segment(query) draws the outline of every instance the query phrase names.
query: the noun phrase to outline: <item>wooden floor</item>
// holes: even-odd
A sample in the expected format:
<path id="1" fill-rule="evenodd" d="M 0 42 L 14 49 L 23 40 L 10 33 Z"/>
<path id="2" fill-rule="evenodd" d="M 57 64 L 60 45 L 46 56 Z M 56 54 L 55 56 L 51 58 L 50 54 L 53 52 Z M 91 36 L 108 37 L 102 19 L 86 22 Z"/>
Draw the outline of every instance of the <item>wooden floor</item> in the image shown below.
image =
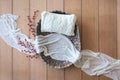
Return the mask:
<path id="1" fill-rule="evenodd" d="M 81 36 L 82 45 L 82 49 L 90 49 L 95 51 L 99 51 L 103 52 L 112 57 L 120 59 L 120 0 L 0 0 L 0 15 L 7 13 L 11 13 L 17 15 L 21 16 L 20 17 L 18 21 L 18 27 L 22 29 L 22 30 L 26 35 L 30 36 L 27 24 L 28 21 L 27 18 L 28 15 L 33 15 L 33 11 L 35 10 L 39 10 L 41 12 L 40 13 L 45 10 L 49 11 L 56 10 L 66 11 L 67 12 L 76 14 L 77 18 L 77 23 L 79 27 Z M 73 66 L 70 67 L 65 69 L 55 69 L 51 68 L 44 63 L 41 58 L 35 59 L 29 59 L 24 55 L 18 51 L 5 44 L 3 40 L 0 39 L 0 80 L 112 80 L 103 76 L 96 77 L 92 77 L 87 75 L 79 69 L 78 69 Z M 39 18 L 40 20 L 40 15 Z"/>

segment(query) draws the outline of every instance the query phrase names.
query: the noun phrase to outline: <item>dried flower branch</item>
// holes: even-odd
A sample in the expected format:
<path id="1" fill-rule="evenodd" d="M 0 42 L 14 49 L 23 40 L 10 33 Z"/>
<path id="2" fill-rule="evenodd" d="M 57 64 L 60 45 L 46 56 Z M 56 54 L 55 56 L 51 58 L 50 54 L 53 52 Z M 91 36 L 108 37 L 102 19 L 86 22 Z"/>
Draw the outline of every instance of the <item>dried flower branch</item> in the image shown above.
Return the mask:
<path id="1" fill-rule="evenodd" d="M 29 42 L 25 39 L 22 41 L 20 37 L 18 37 L 18 44 L 24 47 L 25 49 L 26 47 L 26 50 L 22 50 L 22 52 L 29 53 L 34 53 L 34 55 L 27 55 L 27 57 L 32 58 L 38 58 L 39 53 L 38 55 L 34 47 L 34 45 L 30 42 Z"/>
<path id="2" fill-rule="evenodd" d="M 36 12 L 35 10 L 31 20 L 30 16 L 28 16 L 28 22 L 29 20 L 28 27 L 29 25 L 29 30 L 35 38 L 36 34 L 36 29 L 35 31 L 37 24 L 36 22 L 37 14 L 39 11 L 40 10 L 36 10 Z"/>
<path id="3" fill-rule="evenodd" d="M 22 40 L 21 40 L 19 36 L 18 40 L 18 44 L 24 47 L 25 49 L 26 47 L 26 50 L 22 50 L 22 52 L 27 53 L 31 53 L 29 54 L 34 53 L 34 55 L 27 55 L 27 57 L 32 58 L 38 58 L 39 57 L 39 53 L 38 55 L 34 47 L 34 46 L 30 41 L 29 43 L 26 39 Z M 38 15 L 36 14 L 40 11 L 39 10 L 35 10 L 37 11 L 34 11 L 34 13 L 32 17 L 29 16 L 27 17 L 29 22 L 28 23 L 30 33 L 31 32 L 35 39 L 36 33 L 36 28 L 37 26 L 36 19 Z"/>

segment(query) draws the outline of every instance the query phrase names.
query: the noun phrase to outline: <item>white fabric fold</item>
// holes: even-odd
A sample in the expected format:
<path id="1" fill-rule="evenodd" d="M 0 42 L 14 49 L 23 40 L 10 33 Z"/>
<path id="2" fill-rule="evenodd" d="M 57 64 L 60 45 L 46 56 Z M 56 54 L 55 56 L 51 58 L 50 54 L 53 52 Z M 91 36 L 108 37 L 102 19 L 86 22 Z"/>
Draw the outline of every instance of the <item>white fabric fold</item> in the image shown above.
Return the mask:
<path id="1" fill-rule="evenodd" d="M 42 11 L 41 18 L 41 31 L 44 32 L 52 32 L 61 33 L 69 36 L 73 36 L 74 34 L 75 24 L 76 20 L 76 16 L 74 14 L 68 15 L 59 14 L 47 12 L 45 10 L 43 13 Z"/>
<path id="2" fill-rule="evenodd" d="M 25 34 L 21 33 L 21 32 L 18 28 L 17 30 L 17 25 L 16 21 L 18 18 L 18 16 L 10 14 L 5 14 L 1 16 L 0 17 L 0 36 L 7 44 L 16 49 L 22 52 L 24 52 L 29 55 L 35 55 L 36 53 L 35 49 L 34 48 L 34 40 L 28 38 Z M 26 47 L 20 45 L 19 42 L 19 41 L 23 41 L 21 42 L 25 43 Z"/>
<path id="3" fill-rule="evenodd" d="M 75 61 L 76 63 L 76 59 L 77 61 L 80 55 L 80 52 L 79 52 L 68 38 L 63 35 L 59 34 L 51 34 L 49 35 L 43 36 L 41 35 L 37 36 L 36 40 L 38 44 L 38 45 L 41 49 L 42 46 L 45 56 L 52 56 L 50 57 L 56 60 L 67 61 L 74 63 Z"/>
<path id="4" fill-rule="evenodd" d="M 80 68 L 86 73 L 89 75 L 93 76 L 94 75 L 98 75 L 96 76 L 103 75 L 113 79 L 114 80 L 120 80 L 120 75 L 119 77 L 120 73 L 120 60 L 115 59 L 105 54 L 99 52 L 95 52 L 88 50 L 82 50 L 80 54 L 81 54 L 82 58 L 81 56 L 81 60 L 80 58 L 76 63 L 73 64 L 77 67 Z"/>

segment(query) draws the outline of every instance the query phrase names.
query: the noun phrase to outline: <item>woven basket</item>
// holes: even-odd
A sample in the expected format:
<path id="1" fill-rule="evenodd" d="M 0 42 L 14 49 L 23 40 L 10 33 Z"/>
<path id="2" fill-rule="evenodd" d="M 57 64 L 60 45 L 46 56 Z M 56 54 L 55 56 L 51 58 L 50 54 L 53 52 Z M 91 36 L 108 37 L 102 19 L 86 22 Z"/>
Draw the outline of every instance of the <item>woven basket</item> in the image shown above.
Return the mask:
<path id="1" fill-rule="evenodd" d="M 61 61 L 53 59 L 49 56 L 45 56 L 43 52 L 41 53 L 40 54 L 41 58 L 50 66 L 56 68 L 65 68 L 70 66 L 71 64 L 72 66 L 72 63 L 68 61 Z M 79 38 L 80 34 L 79 36 L 79 30 L 76 24 L 75 27 L 75 32 L 74 30 L 75 34 L 74 36 L 65 36 L 69 38 L 77 49 L 78 50 L 80 51 L 80 47 L 81 49 L 80 44 L 80 36 Z M 46 32 L 41 32 L 41 20 L 40 20 L 37 27 L 37 35 L 47 35 L 52 33 Z M 70 15 L 66 13 L 65 12 L 57 11 L 55 11 L 51 12 L 54 13 L 59 14 Z"/>

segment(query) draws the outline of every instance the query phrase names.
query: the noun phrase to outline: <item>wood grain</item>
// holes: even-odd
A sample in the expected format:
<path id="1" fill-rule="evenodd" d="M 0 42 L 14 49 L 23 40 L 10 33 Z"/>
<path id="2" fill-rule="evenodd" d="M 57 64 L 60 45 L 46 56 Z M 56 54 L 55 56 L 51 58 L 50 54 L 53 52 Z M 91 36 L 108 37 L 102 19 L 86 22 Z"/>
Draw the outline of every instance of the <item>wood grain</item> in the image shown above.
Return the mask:
<path id="1" fill-rule="evenodd" d="M 68 12 L 68 13 L 75 14 L 77 16 L 77 22 L 76 23 L 77 24 L 80 30 L 80 32 L 81 32 L 81 0 L 72 0 L 72 1 L 71 0 L 64 0 L 65 2 L 64 3 L 65 5 L 64 5 L 64 10 L 65 10 L 65 12 Z M 65 69 L 65 80 L 81 80 L 81 70 L 76 68 L 74 66 L 71 66 L 71 67 Z M 81 33 L 80 33 L 81 34 Z"/>
<path id="2" fill-rule="evenodd" d="M 89 49 L 94 51 L 98 51 L 98 0 L 82 0 L 82 49 Z M 98 80 L 98 77 L 94 76 L 93 77 L 86 75 L 83 71 L 82 73 L 82 80 Z"/>
<path id="3" fill-rule="evenodd" d="M 117 58 L 120 59 L 120 0 L 117 0 Z"/>
<path id="4" fill-rule="evenodd" d="M 0 38 L 0 80 L 12 80 L 12 48 L 9 46 Z M 5 13 L 12 13 L 12 0 L 0 0 L 0 15 L 4 14 Z"/>
<path id="5" fill-rule="evenodd" d="M 47 9 L 48 11 L 52 11 L 55 10 L 53 11 L 58 10 L 63 11 L 64 4 L 63 3 L 64 0 L 47 0 Z"/>
<path id="6" fill-rule="evenodd" d="M 31 75 L 30 74 L 31 80 L 46 80 L 47 78 L 46 64 L 41 58 L 40 56 L 39 58 L 35 59 L 30 59 L 30 71 L 31 69 L 30 73 Z M 46 0 L 30 0 L 30 15 L 32 16 L 34 12 L 34 11 L 39 10 L 38 15 L 36 21 L 37 23 L 40 19 L 41 15 L 40 15 L 42 11 L 45 11 L 46 9 Z M 32 34 L 30 34 L 30 37 L 33 38 Z"/>
<path id="7" fill-rule="evenodd" d="M 99 0 L 99 51 L 106 53 L 106 54 L 115 58 L 117 58 L 116 54 L 117 48 L 116 49 L 117 44 L 115 43 L 117 43 L 116 40 L 117 42 L 116 38 L 117 40 L 116 35 L 116 25 L 117 27 L 116 21 L 117 23 L 116 19 L 117 21 L 116 16 L 116 9 L 117 11 L 116 4 L 116 0 Z M 100 80 L 112 80 L 105 77 L 101 77 Z"/>
<path id="8" fill-rule="evenodd" d="M 30 66 L 29 59 L 30 58 L 28 58 L 22 53 L 17 50 L 14 49 L 13 52 L 13 80 L 30 80 L 30 67 L 29 64 Z M 27 24 L 28 22 L 27 17 L 29 14 L 29 0 L 13 0 L 13 14 L 15 14 L 20 16 L 17 22 L 18 23 L 17 27 L 19 27 L 22 31 L 22 32 L 28 36 L 29 36 L 29 30 Z"/>

